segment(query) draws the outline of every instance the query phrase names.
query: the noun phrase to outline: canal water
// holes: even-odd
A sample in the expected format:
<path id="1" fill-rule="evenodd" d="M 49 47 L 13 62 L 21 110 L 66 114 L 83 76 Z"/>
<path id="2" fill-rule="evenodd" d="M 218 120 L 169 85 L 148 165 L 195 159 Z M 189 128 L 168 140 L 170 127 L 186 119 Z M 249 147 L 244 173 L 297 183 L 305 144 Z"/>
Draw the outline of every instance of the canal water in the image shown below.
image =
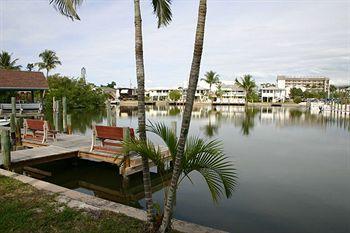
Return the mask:
<path id="1" fill-rule="evenodd" d="M 176 205 L 175 217 L 184 220 L 232 232 L 292 232 L 350 232 L 350 126 L 349 115 L 346 119 L 336 114 L 326 115 L 293 108 L 264 107 L 247 109 L 236 106 L 220 106 L 212 107 L 194 108 L 190 134 L 212 139 L 220 139 L 223 143 L 225 152 L 235 164 L 238 177 L 238 185 L 231 199 L 222 199 L 216 205 L 212 200 L 206 184 L 196 172 L 191 175 L 192 181 L 184 180 L 179 188 Z M 45 179 L 51 182 L 92 195 L 144 209 L 145 203 L 143 198 L 141 174 L 134 174 L 127 183 L 118 174 L 118 168 L 107 164 L 74 159 L 39 166 L 52 172 L 52 176 Z M 72 114 L 73 133 L 91 135 L 90 126 L 93 120 L 99 124 L 106 124 L 105 113 L 90 113 L 82 111 L 77 111 Z M 177 121 L 179 129 L 181 122 L 182 107 L 164 107 L 148 106 L 147 111 L 147 119 L 153 122 L 163 122 L 169 125 L 173 121 Z M 137 108 L 118 107 L 113 109 L 116 125 L 137 127 Z M 161 180 L 158 174 L 152 173 L 152 181 L 155 190 L 153 194 L 156 202 L 162 205 L 163 199 Z M 161 141 L 153 135 L 148 137 L 155 142 Z"/>

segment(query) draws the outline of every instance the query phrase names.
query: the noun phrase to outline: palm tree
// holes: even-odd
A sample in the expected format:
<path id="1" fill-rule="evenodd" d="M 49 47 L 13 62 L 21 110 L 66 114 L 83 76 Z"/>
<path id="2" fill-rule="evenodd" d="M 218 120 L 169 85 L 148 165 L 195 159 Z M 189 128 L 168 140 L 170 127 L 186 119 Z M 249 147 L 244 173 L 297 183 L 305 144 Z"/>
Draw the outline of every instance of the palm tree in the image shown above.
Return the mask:
<path id="1" fill-rule="evenodd" d="M 236 77 L 235 84 L 236 82 L 236 86 L 237 85 L 245 90 L 246 93 L 245 98 L 246 103 L 248 103 L 248 100 L 252 93 L 253 93 L 254 89 L 256 86 L 255 82 L 252 78 L 252 76 L 248 74 L 249 75 L 244 75 L 243 78 L 242 77 L 240 82 Z"/>
<path id="2" fill-rule="evenodd" d="M 57 65 L 61 65 L 61 63 L 55 52 L 51 50 L 47 50 L 46 48 L 46 50 L 39 54 L 39 56 L 42 60 L 42 62 L 39 62 L 35 64 L 38 65 L 39 69 L 39 70 L 46 69 L 46 78 L 48 78 L 48 74 L 50 70 L 54 69 Z"/>
<path id="3" fill-rule="evenodd" d="M 34 68 L 34 64 L 32 63 L 28 63 L 26 67 L 26 68 L 28 71 L 32 71 Z"/>
<path id="4" fill-rule="evenodd" d="M 138 89 L 138 128 L 140 139 L 146 142 L 146 129 L 145 124 L 146 120 L 145 107 L 145 80 L 144 63 L 143 50 L 142 27 L 142 23 L 140 5 L 140 0 L 134 0 L 134 10 L 135 32 L 135 49 L 136 69 Z M 151 187 L 151 183 L 148 160 L 145 156 L 142 156 L 143 172 L 143 180 L 145 193 L 145 197 L 147 209 L 147 222 L 150 223 L 154 219 L 153 215 L 153 205 Z M 170 6 L 171 4 L 171 0 L 152 0 L 153 12 L 156 16 L 158 20 L 158 28 L 162 26 L 166 26 L 172 21 L 172 15 Z M 76 11 L 77 7 L 82 4 L 83 0 L 52 0 L 51 3 L 64 15 L 72 19 L 80 19 Z M 153 227 L 149 223 L 149 228 Z"/>
<path id="5" fill-rule="evenodd" d="M 171 182 L 169 189 L 169 193 L 167 197 L 166 204 L 164 210 L 164 215 L 160 231 L 162 233 L 166 232 L 170 227 L 171 219 L 173 211 L 177 188 L 179 178 L 181 174 L 181 163 L 183 163 L 184 157 L 184 151 L 190 124 L 194 100 L 198 82 L 203 46 L 204 35 L 205 25 L 207 6 L 207 0 L 200 0 L 199 5 L 197 26 L 195 40 L 193 56 L 189 80 L 188 88 L 186 96 L 186 102 L 181 125 L 180 136 L 178 140 L 178 144 L 176 153 L 173 171 Z"/>
<path id="6" fill-rule="evenodd" d="M 204 180 L 205 180 L 214 202 L 217 202 L 223 195 L 227 198 L 231 197 L 237 184 L 236 179 L 237 179 L 236 172 L 233 164 L 223 152 L 222 144 L 216 140 L 207 141 L 197 137 L 189 137 L 186 141 L 183 154 L 183 158 L 179 166 L 180 179 L 177 182 L 176 188 L 184 178 L 188 178 L 192 182 L 190 176 L 192 172 L 196 171 L 203 176 Z M 160 175 L 164 174 L 165 164 L 160 151 L 159 148 L 149 141 L 147 142 L 143 140 L 132 140 L 125 141 L 123 147 L 126 153 L 133 151 L 139 154 L 143 154 L 149 159 L 156 164 L 159 169 Z M 155 134 L 161 138 L 168 148 L 173 161 L 174 161 L 179 149 L 178 139 L 173 131 L 162 123 L 150 124 L 146 130 Z M 169 195 L 166 191 L 165 196 Z"/>
<path id="7" fill-rule="evenodd" d="M 209 86 L 210 92 L 211 92 L 212 85 L 217 84 L 220 82 L 219 79 L 220 76 L 215 72 L 213 71 L 208 71 L 207 73 L 206 71 L 205 78 L 200 79 L 210 85 Z"/>
<path id="8" fill-rule="evenodd" d="M 1 69 L 14 70 L 20 70 L 21 66 L 22 65 L 16 65 L 16 63 L 19 59 L 17 58 L 13 60 L 12 60 L 11 56 L 13 55 L 5 51 L 2 51 L 2 53 L 0 53 L 0 67 Z"/>

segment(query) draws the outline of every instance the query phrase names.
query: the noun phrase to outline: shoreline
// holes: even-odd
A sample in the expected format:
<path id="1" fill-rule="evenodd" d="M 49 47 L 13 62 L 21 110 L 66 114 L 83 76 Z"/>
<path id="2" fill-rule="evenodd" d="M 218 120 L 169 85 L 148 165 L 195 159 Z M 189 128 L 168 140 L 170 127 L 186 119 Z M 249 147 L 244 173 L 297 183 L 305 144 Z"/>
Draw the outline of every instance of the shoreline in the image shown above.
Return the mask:
<path id="1" fill-rule="evenodd" d="M 248 103 L 248 107 L 293 107 L 302 108 L 307 107 L 305 103 L 298 104 L 294 103 L 274 103 L 260 102 L 256 102 L 254 103 Z M 179 103 L 177 104 L 173 102 L 165 101 L 154 101 L 152 102 L 146 102 L 146 105 L 163 106 L 184 106 L 184 104 L 183 103 Z M 137 107 L 138 105 L 138 101 L 136 100 L 130 100 L 126 101 L 120 101 L 120 106 L 127 107 Z M 214 103 L 213 106 L 245 106 L 245 104 L 230 104 Z M 194 106 L 212 106 L 212 104 L 207 102 L 194 102 Z"/>

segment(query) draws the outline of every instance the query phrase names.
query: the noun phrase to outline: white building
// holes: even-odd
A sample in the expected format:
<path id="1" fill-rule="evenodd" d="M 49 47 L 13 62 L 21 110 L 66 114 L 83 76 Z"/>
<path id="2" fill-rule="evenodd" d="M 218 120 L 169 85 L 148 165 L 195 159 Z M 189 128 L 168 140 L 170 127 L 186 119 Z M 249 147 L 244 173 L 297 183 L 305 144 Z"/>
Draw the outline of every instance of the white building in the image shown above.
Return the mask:
<path id="1" fill-rule="evenodd" d="M 284 102 L 286 97 L 286 89 L 279 88 L 274 86 L 270 86 L 268 87 L 263 87 L 259 90 L 262 103 L 263 102 L 273 102 L 271 103 L 280 102 Z"/>
<path id="2" fill-rule="evenodd" d="M 293 76 L 288 76 L 280 75 L 278 76 L 277 77 L 277 84 L 278 88 L 287 90 L 286 91 L 286 97 L 289 97 L 290 89 L 295 88 L 299 88 L 303 90 L 303 91 L 308 90 L 313 91 L 323 91 L 328 93 L 329 95 L 329 89 L 330 85 L 329 78 L 321 76 L 317 77 L 305 76 L 306 77 L 297 76 L 299 77 Z"/>
<path id="3" fill-rule="evenodd" d="M 234 84 L 222 84 L 221 88 L 222 94 L 222 95 L 216 98 L 215 103 L 218 104 L 244 104 L 245 102 L 245 96 L 246 94 L 243 88 L 241 88 Z"/>
<path id="4" fill-rule="evenodd" d="M 146 90 L 145 95 L 150 98 L 151 101 L 164 101 L 168 100 L 169 92 L 173 89 L 165 88 L 154 88 Z"/>

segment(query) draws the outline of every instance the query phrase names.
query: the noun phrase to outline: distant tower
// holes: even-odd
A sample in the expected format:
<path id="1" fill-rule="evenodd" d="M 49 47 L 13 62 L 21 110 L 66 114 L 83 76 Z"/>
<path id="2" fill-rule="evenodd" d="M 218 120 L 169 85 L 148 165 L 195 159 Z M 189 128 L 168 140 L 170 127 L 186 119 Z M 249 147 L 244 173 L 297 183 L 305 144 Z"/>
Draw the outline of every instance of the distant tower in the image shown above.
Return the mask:
<path id="1" fill-rule="evenodd" d="M 85 80 L 86 80 L 86 69 L 87 68 L 83 67 L 81 69 L 81 78 Z"/>

